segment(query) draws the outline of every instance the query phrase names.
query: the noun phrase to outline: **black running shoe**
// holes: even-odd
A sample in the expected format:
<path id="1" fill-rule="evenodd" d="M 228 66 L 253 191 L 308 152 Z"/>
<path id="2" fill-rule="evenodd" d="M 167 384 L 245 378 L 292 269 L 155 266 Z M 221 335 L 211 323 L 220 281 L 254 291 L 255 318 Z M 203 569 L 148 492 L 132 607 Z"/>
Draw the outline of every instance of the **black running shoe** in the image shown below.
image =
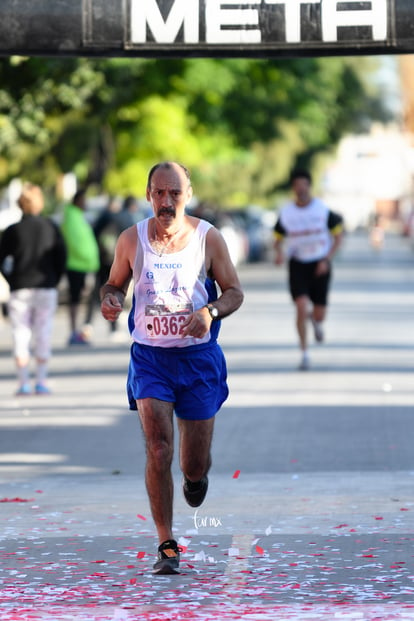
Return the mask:
<path id="1" fill-rule="evenodd" d="M 153 573 L 159 575 L 179 574 L 179 567 L 180 553 L 176 540 L 167 540 L 160 545 L 158 549 L 158 559 L 153 566 Z"/>
<path id="2" fill-rule="evenodd" d="M 184 477 L 183 484 L 183 493 L 186 500 L 188 504 L 192 507 L 199 507 L 204 500 L 207 493 L 208 487 L 208 477 L 206 476 L 199 481 L 195 482 L 190 481 Z"/>

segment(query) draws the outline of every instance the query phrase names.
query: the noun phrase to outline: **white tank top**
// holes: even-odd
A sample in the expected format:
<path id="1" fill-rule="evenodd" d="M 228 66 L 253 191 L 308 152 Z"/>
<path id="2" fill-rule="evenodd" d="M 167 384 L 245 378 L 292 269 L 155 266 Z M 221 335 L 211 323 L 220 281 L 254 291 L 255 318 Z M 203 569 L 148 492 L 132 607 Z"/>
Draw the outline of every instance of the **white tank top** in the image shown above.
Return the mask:
<path id="1" fill-rule="evenodd" d="M 289 258 L 293 258 L 305 263 L 319 260 L 327 255 L 332 246 L 332 236 L 328 227 L 329 208 L 318 198 L 313 198 L 310 204 L 305 207 L 299 207 L 293 202 L 284 207 L 280 214 L 280 220 L 282 225 L 286 232 L 287 238 L 287 247 L 286 251 Z"/>
<path id="2" fill-rule="evenodd" d="M 207 343 L 210 339 L 210 332 L 202 338 L 180 336 L 181 323 L 194 311 L 203 307 L 209 300 L 206 284 L 207 275 L 205 265 L 205 256 L 206 234 L 212 225 L 206 221 L 200 220 L 186 247 L 177 252 L 159 256 L 150 245 L 148 238 L 148 218 L 137 223 L 138 244 L 133 273 L 134 291 L 133 324 L 131 333 L 134 341 L 146 345 L 169 348 L 174 347 L 180 348 Z"/>

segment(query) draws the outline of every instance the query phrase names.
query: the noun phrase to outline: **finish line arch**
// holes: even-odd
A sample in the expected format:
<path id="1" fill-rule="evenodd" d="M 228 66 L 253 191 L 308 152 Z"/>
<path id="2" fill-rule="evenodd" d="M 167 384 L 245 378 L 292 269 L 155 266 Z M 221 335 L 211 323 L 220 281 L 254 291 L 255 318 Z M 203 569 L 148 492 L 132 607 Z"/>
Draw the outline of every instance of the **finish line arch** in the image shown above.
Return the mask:
<path id="1" fill-rule="evenodd" d="M 2 0 L 0 26 L 0 55 L 49 56 L 155 57 L 287 57 L 340 55 L 401 54 L 414 52 L 414 4 L 413 0 L 180 0 Z"/>

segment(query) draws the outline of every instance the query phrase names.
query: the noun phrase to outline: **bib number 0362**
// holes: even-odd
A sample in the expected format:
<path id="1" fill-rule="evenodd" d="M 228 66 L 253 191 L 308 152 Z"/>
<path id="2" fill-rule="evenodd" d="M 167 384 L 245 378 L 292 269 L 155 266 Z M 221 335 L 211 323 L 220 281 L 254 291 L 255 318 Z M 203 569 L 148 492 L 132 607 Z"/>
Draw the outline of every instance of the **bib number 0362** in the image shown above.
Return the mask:
<path id="1" fill-rule="evenodd" d="M 176 336 L 181 335 L 182 325 L 186 321 L 187 315 L 160 315 L 158 316 L 154 316 L 146 317 L 146 333 L 149 338 L 158 338 Z"/>

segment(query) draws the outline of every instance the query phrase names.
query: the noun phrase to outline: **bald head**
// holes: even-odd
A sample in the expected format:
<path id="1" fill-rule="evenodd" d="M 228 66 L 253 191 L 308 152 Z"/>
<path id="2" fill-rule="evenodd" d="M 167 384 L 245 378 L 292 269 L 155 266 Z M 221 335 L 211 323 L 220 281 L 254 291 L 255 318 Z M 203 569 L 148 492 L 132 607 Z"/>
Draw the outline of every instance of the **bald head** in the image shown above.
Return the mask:
<path id="1" fill-rule="evenodd" d="M 170 171 L 176 170 L 180 171 L 184 174 L 188 181 L 188 185 L 191 186 L 191 182 L 190 173 L 188 169 L 184 166 L 179 163 L 171 161 L 166 161 L 155 164 L 151 169 L 148 176 L 147 189 L 150 189 L 152 179 L 154 175 L 158 170 L 163 170 Z"/>

